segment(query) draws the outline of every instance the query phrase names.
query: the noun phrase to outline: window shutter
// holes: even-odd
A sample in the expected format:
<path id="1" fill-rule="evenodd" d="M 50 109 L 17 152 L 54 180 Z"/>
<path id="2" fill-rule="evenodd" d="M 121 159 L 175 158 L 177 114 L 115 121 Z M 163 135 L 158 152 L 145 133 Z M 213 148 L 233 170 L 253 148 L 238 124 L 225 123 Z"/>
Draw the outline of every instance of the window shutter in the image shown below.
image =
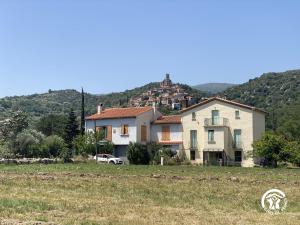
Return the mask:
<path id="1" fill-rule="evenodd" d="M 108 126 L 107 127 L 107 139 L 108 141 L 112 141 L 112 126 L 110 125 Z"/>
<path id="2" fill-rule="evenodd" d="M 143 125 L 141 127 L 141 141 L 143 142 L 147 142 L 147 126 Z"/>
<path id="3" fill-rule="evenodd" d="M 170 141 L 170 126 L 162 126 L 162 141 Z"/>

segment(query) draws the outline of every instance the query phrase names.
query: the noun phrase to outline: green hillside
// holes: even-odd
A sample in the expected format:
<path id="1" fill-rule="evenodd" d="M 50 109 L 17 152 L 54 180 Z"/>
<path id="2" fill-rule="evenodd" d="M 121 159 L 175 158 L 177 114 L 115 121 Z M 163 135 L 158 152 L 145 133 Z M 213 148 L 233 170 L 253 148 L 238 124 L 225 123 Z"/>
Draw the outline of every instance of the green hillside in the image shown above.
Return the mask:
<path id="1" fill-rule="evenodd" d="M 214 94 L 225 91 L 225 90 L 229 88 L 237 85 L 238 84 L 224 83 L 204 83 L 206 84 L 202 84 L 194 86 L 192 87 L 203 92 L 210 93 L 210 94 Z"/>
<path id="2" fill-rule="evenodd" d="M 280 73 L 266 73 L 259 77 L 254 79 L 251 79 L 247 82 L 241 85 L 229 88 L 221 94 L 229 99 L 239 101 L 239 102 L 258 107 L 265 109 L 268 113 L 267 118 L 267 127 L 276 130 L 280 130 L 284 126 L 288 127 L 287 122 L 292 123 L 289 127 L 300 131 L 300 111 L 300 70 L 293 70 Z"/>
<path id="3" fill-rule="evenodd" d="M 35 94 L 27 96 L 21 96 L 7 97 L 0 99 L 0 120 L 1 120 L 9 116 L 13 112 L 19 110 L 23 111 L 28 113 L 31 119 L 35 120 L 45 115 L 52 114 L 65 114 L 69 112 L 70 108 L 73 108 L 76 114 L 80 116 L 81 102 L 81 93 L 75 90 L 69 90 L 51 91 L 50 89 L 48 93 L 40 94 Z M 96 107 L 99 103 L 103 103 L 105 107 L 123 107 L 127 106 L 127 102 L 130 98 L 130 97 L 139 95 L 145 91 L 155 87 L 159 87 L 159 82 L 154 82 L 131 90 L 127 90 L 123 92 L 113 93 L 102 95 L 85 94 L 86 110 L 86 114 L 88 115 L 96 112 Z M 189 85 L 180 84 L 188 93 L 198 98 L 205 96 L 203 93 L 188 86 Z"/>

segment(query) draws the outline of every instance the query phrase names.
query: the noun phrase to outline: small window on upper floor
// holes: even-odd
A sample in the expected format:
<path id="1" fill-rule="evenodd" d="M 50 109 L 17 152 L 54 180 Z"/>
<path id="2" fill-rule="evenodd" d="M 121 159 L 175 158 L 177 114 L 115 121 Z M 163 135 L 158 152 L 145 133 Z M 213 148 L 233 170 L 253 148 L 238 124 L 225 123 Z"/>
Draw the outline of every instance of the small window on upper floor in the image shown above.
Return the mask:
<path id="1" fill-rule="evenodd" d="M 121 127 L 121 135 L 129 135 L 128 129 L 128 125 L 127 124 L 123 124 Z"/>
<path id="2" fill-rule="evenodd" d="M 196 121 L 196 113 L 194 111 L 192 114 L 192 121 Z"/>
<path id="3" fill-rule="evenodd" d="M 240 119 L 240 112 L 241 111 L 237 110 L 235 112 L 235 119 Z"/>

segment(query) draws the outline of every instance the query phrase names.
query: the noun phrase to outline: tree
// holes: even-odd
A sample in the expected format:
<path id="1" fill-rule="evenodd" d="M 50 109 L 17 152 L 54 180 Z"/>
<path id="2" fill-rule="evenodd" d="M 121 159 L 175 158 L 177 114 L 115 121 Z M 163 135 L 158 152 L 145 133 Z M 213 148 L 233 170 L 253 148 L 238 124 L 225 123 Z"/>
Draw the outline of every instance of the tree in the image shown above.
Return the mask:
<path id="1" fill-rule="evenodd" d="M 64 133 L 67 119 L 65 115 L 51 114 L 41 118 L 36 124 L 35 126 L 37 130 L 43 133 L 43 134 L 47 136 L 56 135 L 62 137 L 64 136 Z"/>
<path id="2" fill-rule="evenodd" d="M 79 134 L 78 125 L 75 114 L 73 110 L 72 108 L 68 116 L 67 122 L 65 128 L 64 139 L 68 149 L 71 150 L 72 150 L 73 146 L 73 141 L 75 137 Z"/>
<path id="3" fill-rule="evenodd" d="M 90 154 L 94 154 L 95 150 L 95 135 L 91 133 L 87 133 L 87 134 L 77 136 L 74 140 L 73 142 L 76 156 L 77 155 L 80 155 L 86 157 Z"/>
<path id="4" fill-rule="evenodd" d="M 18 112 L 13 113 L 12 117 L 9 118 L 3 121 L 1 121 L 0 126 L 0 140 L 7 142 L 10 141 L 14 141 L 14 140 L 18 134 L 28 127 L 28 117 L 26 113 L 20 111 L 16 111 Z"/>
<path id="5" fill-rule="evenodd" d="M 272 133 L 265 133 L 261 139 L 260 140 L 256 140 L 253 144 L 253 149 L 254 147 L 253 153 L 255 157 L 263 157 L 266 165 L 270 165 L 276 167 L 277 167 L 278 162 L 289 162 L 299 166 L 300 162 L 300 146 L 299 142 L 293 141 L 289 141 L 283 136 L 278 134 Z"/>
<path id="6" fill-rule="evenodd" d="M 253 143 L 253 149 L 254 147 L 253 153 L 255 157 L 263 157 L 265 161 L 266 164 L 276 167 L 278 162 L 283 160 L 280 156 L 280 154 L 282 150 L 286 144 L 286 141 L 284 137 L 280 135 L 277 135 L 273 133 L 265 133 L 262 138 L 262 139 L 258 140 Z"/>
<path id="7" fill-rule="evenodd" d="M 82 87 L 81 100 L 81 118 L 80 131 L 81 135 L 84 135 L 85 129 L 85 100 L 84 91 Z"/>

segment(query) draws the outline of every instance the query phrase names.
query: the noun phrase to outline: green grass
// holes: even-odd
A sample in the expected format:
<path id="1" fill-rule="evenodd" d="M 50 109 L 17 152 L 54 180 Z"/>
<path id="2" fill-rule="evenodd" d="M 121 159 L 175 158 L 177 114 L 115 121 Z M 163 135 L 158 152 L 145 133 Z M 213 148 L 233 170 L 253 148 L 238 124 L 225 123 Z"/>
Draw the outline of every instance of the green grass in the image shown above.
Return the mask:
<path id="1" fill-rule="evenodd" d="M 175 166 L 122 166 L 98 165 L 92 163 L 84 164 L 29 165 L 0 165 L 0 218 L 7 219 L 15 219 L 21 221 L 37 221 L 52 222 L 58 224 L 168 224 L 250 224 L 297 224 L 300 219 L 300 169 L 272 169 L 225 167 Z M 278 216 L 271 216 L 265 213 L 260 207 L 260 199 L 263 193 L 270 188 L 279 188 L 286 193 L 288 200 L 288 207 L 286 212 Z M 237 181 L 229 180 L 232 176 L 237 177 Z"/>

